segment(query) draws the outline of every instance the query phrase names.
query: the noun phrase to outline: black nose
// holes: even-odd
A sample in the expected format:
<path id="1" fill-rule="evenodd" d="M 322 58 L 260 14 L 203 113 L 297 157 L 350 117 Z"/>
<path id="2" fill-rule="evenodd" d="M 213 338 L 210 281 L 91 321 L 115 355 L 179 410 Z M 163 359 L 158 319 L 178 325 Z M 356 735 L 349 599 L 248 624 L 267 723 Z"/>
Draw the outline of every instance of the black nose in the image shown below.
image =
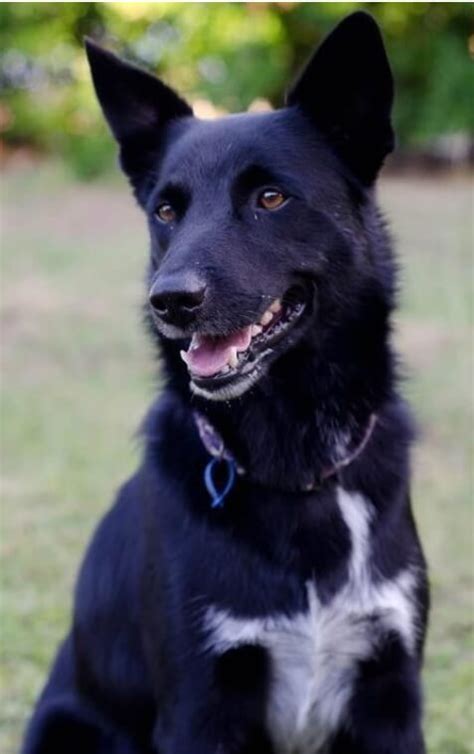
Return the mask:
<path id="1" fill-rule="evenodd" d="M 205 297 L 206 287 L 199 279 L 189 276 L 172 276 L 162 278 L 158 277 L 151 289 L 149 295 L 149 300 L 155 312 L 164 322 L 181 327 L 188 325 L 195 319 L 202 306 Z"/>

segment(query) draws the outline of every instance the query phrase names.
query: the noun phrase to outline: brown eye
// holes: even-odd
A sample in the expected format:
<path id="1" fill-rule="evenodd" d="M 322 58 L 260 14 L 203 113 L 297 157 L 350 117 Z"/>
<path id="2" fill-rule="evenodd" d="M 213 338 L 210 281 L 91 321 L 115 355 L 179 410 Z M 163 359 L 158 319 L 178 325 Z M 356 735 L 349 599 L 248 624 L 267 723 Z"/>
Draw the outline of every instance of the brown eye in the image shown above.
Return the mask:
<path id="1" fill-rule="evenodd" d="M 163 222 L 168 224 L 173 222 L 176 218 L 176 213 L 171 205 L 171 204 L 164 202 L 157 206 L 156 213 L 157 217 Z"/>
<path id="2" fill-rule="evenodd" d="M 286 201 L 286 197 L 279 191 L 274 189 L 266 189 L 259 195 L 258 200 L 258 205 L 267 210 L 274 210 L 278 208 Z"/>

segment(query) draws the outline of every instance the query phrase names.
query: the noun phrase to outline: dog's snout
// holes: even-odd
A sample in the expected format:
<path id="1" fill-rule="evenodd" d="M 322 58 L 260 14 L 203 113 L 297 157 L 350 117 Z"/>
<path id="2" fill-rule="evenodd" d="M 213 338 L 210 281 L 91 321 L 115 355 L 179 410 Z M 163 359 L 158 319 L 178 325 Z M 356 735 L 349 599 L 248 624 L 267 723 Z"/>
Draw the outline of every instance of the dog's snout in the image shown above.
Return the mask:
<path id="1" fill-rule="evenodd" d="M 173 277 L 158 278 L 150 290 L 149 300 L 156 314 L 167 323 L 182 327 L 193 321 L 201 309 L 206 293 L 206 286 L 202 281 L 194 277 L 171 276 Z"/>

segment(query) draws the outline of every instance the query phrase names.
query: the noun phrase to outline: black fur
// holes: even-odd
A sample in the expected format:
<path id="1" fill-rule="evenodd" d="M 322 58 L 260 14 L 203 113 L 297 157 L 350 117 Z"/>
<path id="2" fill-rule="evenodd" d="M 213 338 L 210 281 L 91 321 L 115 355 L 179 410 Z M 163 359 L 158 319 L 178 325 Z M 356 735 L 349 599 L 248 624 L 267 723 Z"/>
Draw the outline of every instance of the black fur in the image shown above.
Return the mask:
<path id="1" fill-rule="evenodd" d="M 409 451 L 413 436 L 410 416 L 397 391 L 395 362 L 390 343 L 390 317 L 395 301 L 395 270 L 389 239 L 374 201 L 373 181 L 393 142 L 390 118 L 393 84 L 380 33 L 370 16 L 358 12 L 347 18 L 323 43 L 288 96 L 288 105 L 272 113 L 231 116 L 210 123 L 194 119 L 190 107 L 163 83 L 88 42 L 87 48 L 97 95 L 120 148 L 122 165 L 149 222 L 151 245 L 149 284 L 168 304 L 162 319 L 147 306 L 147 322 L 163 356 L 166 386 L 149 411 L 143 429 L 143 462 L 95 533 L 79 575 L 71 633 L 63 645 L 27 731 L 23 754 L 277 754 L 264 718 L 272 677 L 271 657 L 259 645 L 242 645 L 218 656 L 205 648 L 201 616 L 210 604 L 248 618 L 294 614 L 307 608 L 306 581 L 313 580 L 323 604 L 329 604 L 348 578 L 351 536 L 336 504 L 336 486 L 365 495 L 376 511 L 371 526 L 371 567 L 374 579 L 391 579 L 409 565 L 416 573 L 417 652 L 411 656 L 397 633 L 378 629 L 377 651 L 360 664 L 346 719 L 329 744 L 328 754 L 422 754 L 420 670 L 428 600 L 424 562 L 409 504 Z M 218 336 L 256 322 L 272 300 L 296 286 L 306 297 L 307 313 L 270 358 L 265 374 L 248 392 L 229 401 L 213 401 L 190 393 L 188 370 L 178 354 L 195 330 Z M 206 415 L 247 473 L 239 478 L 222 509 L 212 509 L 202 476 L 209 457 L 198 435 L 193 410 Z M 354 448 L 361 442 L 372 414 L 379 418 L 365 450 L 340 473 L 321 482 L 322 471 L 334 464 L 341 436 Z M 265 186 L 277 187 L 289 198 L 279 210 L 266 211 L 257 200 Z M 166 225 L 154 213 L 163 200 L 173 205 L 177 219 Z M 156 324 L 174 326 L 178 340 L 160 335 Z M 198 288 L 207 291 L 198 307 L 188 303 Z"/>

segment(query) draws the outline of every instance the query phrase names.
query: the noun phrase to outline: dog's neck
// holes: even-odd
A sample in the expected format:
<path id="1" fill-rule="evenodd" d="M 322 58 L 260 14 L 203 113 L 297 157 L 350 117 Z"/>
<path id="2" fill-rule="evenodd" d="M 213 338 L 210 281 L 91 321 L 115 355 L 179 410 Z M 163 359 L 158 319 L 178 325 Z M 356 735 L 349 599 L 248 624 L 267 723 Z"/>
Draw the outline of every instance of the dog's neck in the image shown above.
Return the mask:
<path id="1" fill-rule="evenodd" d="M 392 359 L 385 337 L 380 341 L 353 343 L 346 351 L 341 344 L 329 343 L 321 350 L 306 342 L 281 359 L 267 376 L 251 391 L 240 399 L 225 403 L 198 401 L 196 406 L 208 419 L 222 437 L 226 447 L 246 470 L 250 478 L 264 485 L 278 488 L 299 490 L 317 483 L 327 469 L 336 465 L 362 443 L 372 416 L 380 411 L 382 405 L 390 396 L 392 381 Z"/>

